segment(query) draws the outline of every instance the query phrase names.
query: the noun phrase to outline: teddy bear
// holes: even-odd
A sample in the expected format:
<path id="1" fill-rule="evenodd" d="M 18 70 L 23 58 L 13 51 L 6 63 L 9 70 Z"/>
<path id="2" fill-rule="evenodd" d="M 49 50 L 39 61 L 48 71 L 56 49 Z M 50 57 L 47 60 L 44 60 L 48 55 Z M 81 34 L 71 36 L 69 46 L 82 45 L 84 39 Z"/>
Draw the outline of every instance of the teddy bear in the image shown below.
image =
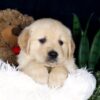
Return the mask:
<path id="1" fill-rule="evenodd" d="M 32 23 L 33 23 L 34 19 L 33 17 L 23 14 L 20 12 L 14 9 L 7 9 L 3 10 L 0 10 L 0 59 L 2 59 L 2 60 L 11 64 L 17 65 L 17 58 L 16 54 L 17 54 L 19 53 L 15 51 L 17 50 L 14 48 L 18 46 L 17 41 L 19 35 L 24 28 Z"/>

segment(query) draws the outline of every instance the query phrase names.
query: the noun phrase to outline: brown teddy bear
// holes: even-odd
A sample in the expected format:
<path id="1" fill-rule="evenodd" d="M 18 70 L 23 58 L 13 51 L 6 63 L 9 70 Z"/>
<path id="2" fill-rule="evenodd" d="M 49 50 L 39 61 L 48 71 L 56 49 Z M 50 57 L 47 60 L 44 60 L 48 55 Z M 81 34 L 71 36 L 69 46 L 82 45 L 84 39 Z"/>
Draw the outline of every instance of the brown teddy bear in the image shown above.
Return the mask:
<path id="1" fill-rule="evenodd" d="M 34 21 L 34 20 L 31 16 L 25 15 L 24 15 L 18 11 L 13 9 L 8 9 L 4 10 L 1 10 L 0 13 L 0 59 L 4 60 L 2 61 L 7 61 L 11 64 L 17 65 L 16 54 L 12 51 L 12 47 L 13 48 L 17 46 L 17 38 L 20 33 L 23 29 Z"/>

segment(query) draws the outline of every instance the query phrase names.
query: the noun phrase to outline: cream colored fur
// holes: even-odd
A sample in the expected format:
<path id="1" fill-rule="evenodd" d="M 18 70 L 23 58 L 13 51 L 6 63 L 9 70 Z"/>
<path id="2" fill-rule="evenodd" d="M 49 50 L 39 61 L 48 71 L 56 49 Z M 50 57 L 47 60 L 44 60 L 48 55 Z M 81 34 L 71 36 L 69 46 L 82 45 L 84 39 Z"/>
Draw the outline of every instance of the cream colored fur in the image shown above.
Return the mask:
<path id="1" fill-rule="evenodd" d="M 50 88 L 51 87 L 61 87 L 64 83 L 67 77 L 67 74 L 73 72 L 77 68 L 74 62 L 73 54 L 75 49 L 75 46 L 72 38 L 71 31 L 64 25 L 60 22 L 56 20 L 48 18 L 43 18 L 45 19 L 39 19 L 29 26 L 25 28 L 19 37 L 18 42 L 21 49 L 21 51 L 19 55 L 18 56 L 19 69 L 27 74 L 34 80 L 39 83 L 44 84 L 48 84 Z M 48 56 L 48 52 L 50 51 L 53 50 L 57 52 L 58 54 L 57 61 L 52 63 L 47 60 Z M 40 43 L 39 39 L 46 39 L 45 43 Z M 61 46 L 58 41 L 62 41 L 63 43 Z M 49 71 L 50 68 L 50 73 Z"/>

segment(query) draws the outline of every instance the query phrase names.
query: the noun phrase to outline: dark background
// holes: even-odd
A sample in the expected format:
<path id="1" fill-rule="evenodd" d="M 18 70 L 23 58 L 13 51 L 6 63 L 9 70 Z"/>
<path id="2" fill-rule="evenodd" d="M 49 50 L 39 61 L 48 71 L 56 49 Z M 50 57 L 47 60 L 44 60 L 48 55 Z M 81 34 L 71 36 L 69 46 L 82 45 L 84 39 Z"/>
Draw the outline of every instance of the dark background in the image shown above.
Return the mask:
<path id="1" fill-rule="evenodd" d="M 72 13 L 76 13 L 79 17 L 81 21 L 83 28 L 84 28 L 88 18 L 89 18 L 90 14 L 94 12 L 95 14 L 94 18 L 93 16 L 93 21 L 95 21 L 96 22 L 100 16 L 100 1 L 98 0 L 0 0 L 0 9 L 11 8 L 17 9 L 23 13 L 25 13 L 31 15 L 36 19 L 44 17 L 50 17 L 55 18 L 60 20 L 65 24 L 70 27 L 73 25 L 71 25 L 72 23 Z M 96 26 L 95 26 L 94 24 L 95 29 L 98 25 Z"/>
<path id="2" fill-rule="evenodd" d="M 100 30 L 100 0 L 0 0 L 0 9 L 3 10 L 1 9 L 11 8 L 16 9 L 22 12 L 23 13 L 33 16 L 36 19 L 45 17 L 49 17 L 57 19 L 61 21 L 67 26 L 71 29 L 72 29 L 72 15 L 73 13 L 77 14 L 77 15 L 79 18 L 80 19 L 82 28 L 84 29 L 88 19 L 92 12 L 93 14 L 94 12 L 94 16 L 93 16 L 89 26 L 88 33 L 88 35 L 90 43 L 92 42 L 94 36 L 98 30 L 99 28 Z"/>

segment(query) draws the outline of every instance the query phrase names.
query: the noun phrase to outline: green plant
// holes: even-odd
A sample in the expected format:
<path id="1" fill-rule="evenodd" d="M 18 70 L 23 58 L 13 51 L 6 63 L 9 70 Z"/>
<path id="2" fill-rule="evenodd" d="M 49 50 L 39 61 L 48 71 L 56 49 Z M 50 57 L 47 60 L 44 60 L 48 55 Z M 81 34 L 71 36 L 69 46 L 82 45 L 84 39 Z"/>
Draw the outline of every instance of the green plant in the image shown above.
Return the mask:
<path id="1" fill-rule="evenodd" d="M 88 60 L 88 65 L 90 69 L 95 69 L 95 67 L 100 57 L 100 30 L 99 30 L 94 38 L 90 52 L 89 61 Z"/>
<path id="2" fill-rule="evenodd" d="M 97 32 L 95 37 L 94 38 L 93 42 L 91 46 L 89 44 L 89 40 L 87 35 L 88 31 L 89 24 L 91 19 L 93 15 L 92 13 L 86 25 L 86 27 L 84 31 L 81 27 L 81 25 L 79 19 L 77 16 L 78 15 L 73 14 L 73 35 L 75 39 L 76 43 L 79 42 L 80 42 L 78 49 L 78 54 L 77 52 L 78 56 L 78 65 L 79 67 L 83 67 L 87 66 L 88 69 L 92 71 L 94 71 L 97 63 L 99 61 L 100 55 L 100 30 Z M 81 38 L 80 40 L 78 39 Z"/>

